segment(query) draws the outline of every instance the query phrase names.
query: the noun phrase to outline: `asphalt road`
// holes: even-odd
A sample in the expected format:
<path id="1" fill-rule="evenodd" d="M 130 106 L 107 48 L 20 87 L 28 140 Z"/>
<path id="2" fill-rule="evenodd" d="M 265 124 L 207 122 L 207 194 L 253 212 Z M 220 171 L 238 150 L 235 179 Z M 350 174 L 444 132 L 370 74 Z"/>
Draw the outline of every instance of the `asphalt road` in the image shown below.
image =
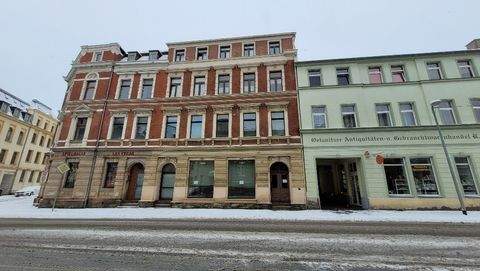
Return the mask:
<path id="1" fill-rule="evenodd" d="M 35 220 L 1 219 L 0 224 L 0 270 L 229 270 L 427 270 L 480 270 L 480 226 L 471 224 L 446 224 L 319 222 L 213 221 L 189 221 L 145 220 L 141 221 L 75 220 Z"/>

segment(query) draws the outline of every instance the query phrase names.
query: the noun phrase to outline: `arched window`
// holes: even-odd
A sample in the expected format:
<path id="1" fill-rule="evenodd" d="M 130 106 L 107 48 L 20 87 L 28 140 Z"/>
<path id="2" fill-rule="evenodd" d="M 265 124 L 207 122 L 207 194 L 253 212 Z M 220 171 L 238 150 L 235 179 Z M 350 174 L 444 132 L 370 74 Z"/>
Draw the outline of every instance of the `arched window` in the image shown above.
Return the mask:
<path id="1" fill-rule="evenodd" d="M 22 145 L 23 143 L 24 133 L 22 130 L 19 134 L 17 141 L 18 146 L 19 145 Z"/>
<path id="2" fill-rule="evenodd" d="M 14 128 L 10 127 L 7 132 L 5 139 L 5 141 L 10 142 L 11 142 L 13 135 L 13 129 Z"/>
<path id="3" fill-rule="evenodd" d="M 169 163 L 164 166 L 162 170 L 161 180 L 160 195 L 160 200 L 171 200 L 173 197 L 173 193 L 175 181 L 175 167 L 173 164 Z"/>

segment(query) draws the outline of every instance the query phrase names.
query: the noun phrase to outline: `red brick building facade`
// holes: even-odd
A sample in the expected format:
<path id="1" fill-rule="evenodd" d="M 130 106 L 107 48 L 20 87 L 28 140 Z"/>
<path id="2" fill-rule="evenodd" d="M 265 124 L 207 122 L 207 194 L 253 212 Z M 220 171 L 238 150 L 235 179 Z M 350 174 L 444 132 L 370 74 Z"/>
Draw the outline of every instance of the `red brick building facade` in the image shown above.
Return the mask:
<path id="1" fill-rule="evenodd" d="M 126 52 L 117 44 L 83 46 L 67 77 L 68 88 L 62 110 L 62 117 L 48 180 L 43 185 L 38 201 L 40 206 L 51 206 L 57 196 L 57 206 L 70 207 L 93 206 L 114 206 L 124 203 L 134 203 L 144 207 L 156 204 L 208 206 L 268 207 L 275 204 L 301 206 L 305 204 L 304 170 L 299 125 L 294 64 L 296 54 L 294 33 L 278 34 L 186 42 L 168 43 L 168 51 Z M 57 168 L 60 164 L 67 164 L 70 170 L 62 175 Z"/>

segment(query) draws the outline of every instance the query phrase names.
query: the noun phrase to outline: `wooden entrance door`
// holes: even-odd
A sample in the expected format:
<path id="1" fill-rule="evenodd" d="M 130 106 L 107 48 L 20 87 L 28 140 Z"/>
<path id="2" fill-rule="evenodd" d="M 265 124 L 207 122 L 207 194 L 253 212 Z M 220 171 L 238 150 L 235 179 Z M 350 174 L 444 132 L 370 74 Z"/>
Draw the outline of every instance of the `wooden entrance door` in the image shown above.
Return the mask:
<path id="1" fill-rule="evenodd" d="M 270 169 L 270 176 L 271 198 L 271 204 L 290 204 L 289 174 L 288 168 L 284 163 L 278 162 L 272 165 Z"/>
<path id="2" fill-rule="evenodd" d="M 128 201 L 137 201 L 141 199 L 141 194 L 143 185 L 144 175 L 144 168 L 142 164 L 136 164 L 131 167 L 128 180 L 128 184 L 127 191 L 125 196 L 125 200 Z"/>

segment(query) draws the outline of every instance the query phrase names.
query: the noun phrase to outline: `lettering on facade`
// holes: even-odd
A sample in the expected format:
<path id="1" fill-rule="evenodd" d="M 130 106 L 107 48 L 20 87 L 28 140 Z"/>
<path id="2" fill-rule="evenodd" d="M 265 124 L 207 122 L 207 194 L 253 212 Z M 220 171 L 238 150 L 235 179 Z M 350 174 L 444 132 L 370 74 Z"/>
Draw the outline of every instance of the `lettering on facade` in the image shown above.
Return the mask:
<path id="1" fill-rule="evenodd" d="M 63 156 L 68 157 L 74 157 L 85 156 L 86 153 L 83 151 L 73 151 L 69 152 L 63 152 Z"/>
<path id="2" fill-rule="evenodd" d="M 134 151 L 114 151 L 116 152 L 112 152 L 112 156 L 134 156 Z"/>

